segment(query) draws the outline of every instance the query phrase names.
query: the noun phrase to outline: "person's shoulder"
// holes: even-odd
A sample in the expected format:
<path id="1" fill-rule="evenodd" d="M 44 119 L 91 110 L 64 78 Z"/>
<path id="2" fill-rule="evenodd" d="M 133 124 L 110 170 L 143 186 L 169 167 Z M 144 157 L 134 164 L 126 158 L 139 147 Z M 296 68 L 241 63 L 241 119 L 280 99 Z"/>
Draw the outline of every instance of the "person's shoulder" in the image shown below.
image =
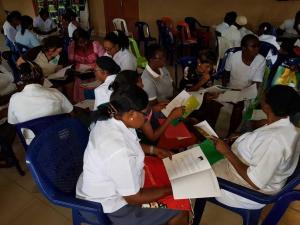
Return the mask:
<path id="1" fill-rule="evenodd" d="M 264 58 L 261 54 L 257 54 L 257 56 L 255 58 L 255 62 L 259 64 L 260 64 L 266 61 L 265 56 Z"/>

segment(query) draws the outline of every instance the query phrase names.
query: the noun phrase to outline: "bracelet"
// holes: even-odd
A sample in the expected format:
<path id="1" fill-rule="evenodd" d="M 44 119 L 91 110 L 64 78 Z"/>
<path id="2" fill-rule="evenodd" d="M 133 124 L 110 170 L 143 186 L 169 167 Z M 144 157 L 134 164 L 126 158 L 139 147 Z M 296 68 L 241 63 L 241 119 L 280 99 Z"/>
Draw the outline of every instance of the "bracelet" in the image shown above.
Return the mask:
<path id="1" fill-rule="evenodd" d="M 154 155 L 154 146 L 152 144 L 150 147 L 150 152 L 149 150 L 150 155 Z"/>

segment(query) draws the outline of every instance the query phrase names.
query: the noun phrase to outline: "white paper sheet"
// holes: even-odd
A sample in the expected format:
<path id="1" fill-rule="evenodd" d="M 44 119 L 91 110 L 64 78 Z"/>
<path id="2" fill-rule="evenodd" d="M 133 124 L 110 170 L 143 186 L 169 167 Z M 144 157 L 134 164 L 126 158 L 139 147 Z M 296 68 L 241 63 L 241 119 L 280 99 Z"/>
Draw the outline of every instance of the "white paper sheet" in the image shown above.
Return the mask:
<path id="1" fill-rule="evenodd" d="M 183 106 L 185 102 L 191 95 L 187 92 L 184 90 L 178 94 L 166 107 L 167 108 L 162 109 L 161 111 L 167 118 L 168 116 L 174 108 L 178 107 Z"/>
<path id="2" fill-rule="evenodd" d="M 199 172 L 210 169 L 211 167 L 203 152 L 201 150 L 199 146 L 193 148 L 177 154 L 172 156 L 172 161 L 168 158 L 163 159 L 164 164 L 170 180 L 182 177 Z"/>
<path id="3" fill-rule="evenodd" d="M 211 136 L 218 137 L 218 135 L 216 133 L 208 123 L 206 120 L 204 121 L 203 121 L 195 125 L 194 126 L 201 129 L 206 133 Z"/>
<path id="4" fill-rule="evenodd" d="M 44 79 L 43 86 L 47 88 L 49 88 L 53 86 L 53 85 L 48 79 Z"/>
<path id="5" fill-rule="evenodd" d="M 73 66 L 71 65 L 66 67 L 65 67 L 55 73 L 48 76 L 47 79 L 60 80 L 66 79 L 66 75 L 65 77 L 66 70 L 71 68 Z"/>
<path id="6" fill-rule="evenodd" d="M 227 91 L 222 94 L 221 93 L 217 99 L 217 101 L 222 102 L 231 102 L 236 103 L 240 101 L 253 99 L 256 98 L 257 94 L 257 88 L 256 84 L 252 84 L 252 85 L 240 91 L 236 91 L 232 90 Z"/>
<path id="7" fill-rule="evenodd" d="M 300 39 L 296 39 L 298 40 L 294 43 L 294 46 L 300 47 Z"/>
<path id="8" fill-rule="evenodd" d="M 85 100 L 80 102 L 75 105 L 74 106 L 84 109 L 90 108 L 88 109 L 91 111 L 93 111 L 94 107 L 95 100 L 87 99 Z"/>

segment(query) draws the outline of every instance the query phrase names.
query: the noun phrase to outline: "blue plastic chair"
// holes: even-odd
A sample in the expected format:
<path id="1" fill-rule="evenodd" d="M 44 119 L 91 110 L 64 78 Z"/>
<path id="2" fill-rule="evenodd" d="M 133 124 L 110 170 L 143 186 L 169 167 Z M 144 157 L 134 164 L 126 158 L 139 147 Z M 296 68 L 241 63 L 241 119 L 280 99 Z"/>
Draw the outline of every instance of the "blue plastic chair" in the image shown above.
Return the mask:
<path id="1" fill-rule="evenodd" d="M 267 42 L 261 41 L 260 42 L 260 49 L 259 53 L 264 57 L 266 57 L 268 54 L 270 50 L 272 54 L 273 55 L 277 55 L 278 53 L 278 52 L 277 48 L 273 45 Z"/>
<path id="2" fill-rule="evenodd" d="M 229 56 L 234 53 L 241 50 L 241 47 L 235 47 L 231 48 L 227 50 L 226 51 L 223 57 L 219 60 L 218 67 L 216 72 L 213 76 L 214 79 L 220 79 L 225 71 L 225 68 L 226 62 Z"/>
<path id="3" fill-rule="evenodd" d="M 300 195 L 299 192 L 295 193 L 294 189 L 300 182 L 300 159 L 297 166 L 297 167 L 292 175 L 288 179 L 287 183 L 283 189 L 278 193 L 274 195 L 267 195 L 260 192 L 255 191 L 220 178 L 218 178 L 220 188 L 228 191 L 253 201 L 263 204 L 271 204 L 275 203 L 274 207 L 271 211 L 267 216 L 263 225 L 268 225 L 272 224 L 271 221 L 278 221 L 283 214 L 284 211 L 288 206 L 291 201 L 298 200 L 300 199 Z M 195 217 L 193 225 L 199 224 L 202 215 L 205 207 L 206 201 L 211 202 L 231 211 L 237 213 L 242 216 L 243 220 L 243 225 L 258 225 L 260 215 L 263 209 L 259 209 L 253 210 L 238 208 L 230 207 L 219 202 L 213 198 L 208 198 L 206 199 L 197 199 L 195 205 L 194 209 Z"/>
<path id="4" fill-rule="evenodd" d="M 177 88 L 178 84 L 178 65 L 180 65 L 182 72 L 183 73 L 184 73 L 184 69 L 188 66 L 196 67 L 197 62 L 197 58 L 193 56 L 184 56 L 186 57 L 182 57 L 178 59 L 174 66 L 175 68 L 174 67 L 175 75 L 175 85 Z"/>
<path id="5" fill-rule="evenodd" d="M 27 150 L 28 146 L 22 133 L 22 128 L 25 128 L 30 130 L 34 133 L 35 137 L 37 136 L 43 131 L 51 125 L 56 123 L 63 119 L 70 116 L 70 114 L 60 114 L 58 115 L 48 116 L 35 119 L 28 121 L 22 123 L 16 124 L 16 130 L 17 134 L 20 139 L 25 151 Z"/>
<path id="6" fill-rule="evenodd" d="M 106 225 L 110 224 L 108 218 L 103 212 L 101 204 L 76 198 L 76 185 L 78 178 L 82 172 L 84 152 L 88 141 L 89 135 L 87 128 L 82 125 L 77 119 L 72 118 L 68 118 L 55 124 L 48 128 L 36 138 L 31 143 L 26 154 L 26 162 L 32 175 L 34 180 L 45 197 L 53 204 L 72 209 L 73 225 L 79 225 L 85 223 L 95 225 Z"/>
<path id="7" fill-rule="evenodd" d="M 17 42 L 15 42 L 15 45 L 17 50 L 20 56 L 21 55 L 26 54 L 30 48 L 24 45 Z"/>

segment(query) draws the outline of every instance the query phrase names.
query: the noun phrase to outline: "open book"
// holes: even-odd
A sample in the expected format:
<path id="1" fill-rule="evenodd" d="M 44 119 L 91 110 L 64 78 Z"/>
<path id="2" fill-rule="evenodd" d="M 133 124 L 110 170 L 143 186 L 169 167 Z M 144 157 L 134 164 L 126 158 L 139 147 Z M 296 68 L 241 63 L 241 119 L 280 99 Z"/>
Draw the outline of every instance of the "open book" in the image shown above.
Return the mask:
<path id="1" fill-rule="evenodd" d="M 256 98 L 258 92 L 257 91 L 256 83 L 240 91 L 229 90 L 224 92 L 222 95 L 221 93 L 217 99 L 217 101 L 222 102 L 229 102 L 236 103 L 242 101 Z"/>
<path id="2" fill-rule="evenodd" d="M 212 137 L 217 137 L 218 139 L 218 135 L 216 133 L 208 123 L 205 119 L 204 121 L 201 122 L 193 126 L 197 128 L 197 129 L 205 138 L 210 139 Z"/>
<path id="3" fill-rule="evenodd" d="M 68 77 L 66 75 L 66 71 L 72 67 L 72 65 L 65 67 L 61 69 L 55 73 L 52 74 L 47 77 L 47 79 L 52 80 L 50 79 L 55 80 L 64 80 Z"/>
<path id="4" fill-rule="evenodd" d="M 183 91 L 178 94 L 163 110 L 161 110 L 163 114 L 164 114 L 167 118 L 174 108 L 182 106 L 185 106 L 185 112 L 183 116 L 183 117 L 187 117 L 191 112 L 199 108 L 200 104 L 196 97 L 183 90 Z"/>
<path id="5" fill-rule="evenodd" d="M 177 154 L 172 156 L 172 161 L 168 158 L 162 159 L 167 172 L 172 187 L 174 199 L 198 198 L 211 197 L 215 197 L 220 195 L 220 190 L 216 176 L 213 171 L 206 157 L 199 146 L 193 148 L 183 152 Z"/>

